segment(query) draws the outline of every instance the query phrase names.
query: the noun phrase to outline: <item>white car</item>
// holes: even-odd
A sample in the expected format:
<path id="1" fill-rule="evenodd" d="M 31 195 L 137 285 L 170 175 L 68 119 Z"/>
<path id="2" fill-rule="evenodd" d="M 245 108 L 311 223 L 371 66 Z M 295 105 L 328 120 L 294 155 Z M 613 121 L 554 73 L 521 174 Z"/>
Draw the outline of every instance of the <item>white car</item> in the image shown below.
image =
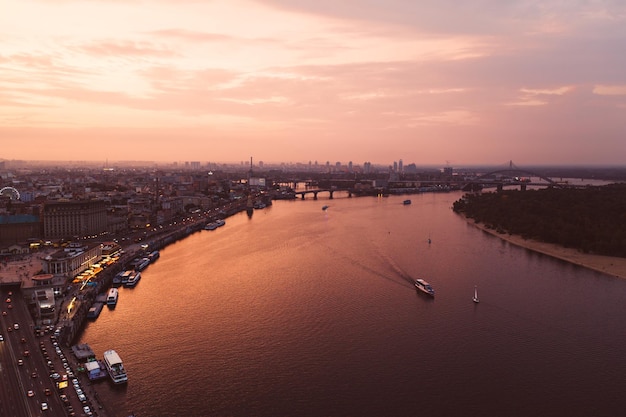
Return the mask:
<path id="1" fill-rule="evenodd" d="M 42 411 L 48 410 L 48 406 L 47 402 L 43 402 L 42 401 L 41 406 Z"/>

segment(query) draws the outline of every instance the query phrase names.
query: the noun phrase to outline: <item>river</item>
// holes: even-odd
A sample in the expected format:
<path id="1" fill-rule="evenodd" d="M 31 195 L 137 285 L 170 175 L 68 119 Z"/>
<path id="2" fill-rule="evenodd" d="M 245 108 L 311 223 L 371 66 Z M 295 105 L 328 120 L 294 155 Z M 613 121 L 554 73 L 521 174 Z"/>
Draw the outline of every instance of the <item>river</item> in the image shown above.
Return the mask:
<path id="1" fill-rule="evenodd" d="M 450 210 L 461 192 L 411 194 L 412 205 L 403 205 L 404 196 L 349 198 L 341 193 L 333 199 L 279 201 L 249 217 L 243 212 L 227 219 L 225 226 L 213 231 L 201 231 L 162 250 L 160 259 L 144 271 L 136 288 L 121 288 L 117 308 L 105 311 L 84 330 L 80 343 L 89 343 L 100 359 L 105 349 L 116 349 L 130 374 L 127 386 L 114 386 L 107 381 L 96 383 L 100 398 L 119 417 L 135 412 L 138 417 L 206 416 L 618 416 L 626 410 L 626 280 L 610 277 L 514 246 L 474 228 Z M 434 299 L 416 291 L 412 283 L 418 276 L 428 280 L 437 291 Z M 482 302 L 471 302 L 475 284 Z"/>

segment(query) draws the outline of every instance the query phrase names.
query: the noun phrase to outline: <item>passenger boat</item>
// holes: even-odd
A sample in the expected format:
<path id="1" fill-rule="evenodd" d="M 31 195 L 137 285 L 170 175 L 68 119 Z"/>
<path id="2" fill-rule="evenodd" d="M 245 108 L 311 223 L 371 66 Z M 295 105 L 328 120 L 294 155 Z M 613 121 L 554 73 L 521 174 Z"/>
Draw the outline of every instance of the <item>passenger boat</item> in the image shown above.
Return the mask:
<path id="1" fill-rule="evenodd" d="M 117 384 L 126 383 L 128 379 L 126 372 L 121 359 L 115 350 L 108 350 L 104 352 L 104 362 L 108 372 L 113 382 Z"/>
<path id="2" fill-rule="evenodd" d="M 138 271 L 129 271 L 131 272 L 128 276 L 127 280 L 124 284 L 125 287 L 133 287 L 137 284 L 141 277 L 141 273 Z"/>
<path id="3" fill-rule="evenodd" d="M 219 227 L 217 223 L 215 222 L 210 222 L 204 227 L 206 231 L 207 230 L 214 230 L 218 228 Z"/>
<path id="4" fill-rule="evenodd" d="M 100 302 L 95 302 L 92 306 L 88 311 L 87 316 L 87 318 L 92 319 L 96 319 L 100 314 L 103 308 L 104 304 Z"/>
<path id="5" fill-rule="evenodd" d="M 112 282 L 112 286 L 114 287 L 118 287 L 122 285 L 122 276 L 123 272 L 119 272 L 121 273 L 116 274 L 113 279 Z"/>
<path id="6" fill-rule="evenodd" d="M 434 297 L 435 293 L 434 289 L 433 289 L 429 283 L 422 279 L 418 279 L 415 281 L 415 285 L 416 289 L 421 291 L 429 295 Z"/>
<path id="7" fill-rule="evenodd" d="M 151 261 L 149 262 L 155 262 L 160 256 L 160 252 L 157 250 L 152 252 L 148 255 L 148 259 Z"/>
<path id="8" fill-rule="evenodd" d="M 109 307 L 113 307 L 117 304 L 118 298 L 118 289 L 116 288 L 111 288 L 108 293 L 107 296 L 106 302 Z"/>
<path id="9" fill-rule="evenodd" d="M 135 266 L 136 271 L 143 271 L 151 262 L 151 260 L 147 257 L 143 258 L 141 258 L 141 260 L 137 263 L 136 268 Z"/>

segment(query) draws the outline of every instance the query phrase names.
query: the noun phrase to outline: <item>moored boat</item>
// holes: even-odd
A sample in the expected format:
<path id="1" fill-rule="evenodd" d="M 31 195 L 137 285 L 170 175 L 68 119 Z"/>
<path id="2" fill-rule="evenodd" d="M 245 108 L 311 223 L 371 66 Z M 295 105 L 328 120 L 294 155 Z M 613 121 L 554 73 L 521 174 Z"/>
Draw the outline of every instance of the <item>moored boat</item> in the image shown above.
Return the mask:
<path id="1" fill-rule="evenodd" d="M 122 285 L 122 276 L 123 272 L 119 272 L 119 273 L 115 275 L 112 281 L 112 286 L 114 287 L 118 287 Z"/>
<path id="2" fill-rule="evenodd" d="M 130 275 L 129 273 L 127 279 L 124 285 L 126 287 L 133 287 L 137 284 L 141 277 L 141 273 L 138 271 L 130 271 Z"/>
<path id="3" fill-rule="evenodd" d="M 219 227 L 217 223 L 215 222 L 210 222 L 203 228 L 206 230 L 214 230 L 218 228 Z"/>
<path id="4" fill-rule="evenodd" d="M 137 271 L 143 271 L 151 262 L 150 258 L 146 257 L 144 257 L 136 264 L 135 269 Z"/>
<path id="5" fill-rule="evenodd" d="M 116 288 L 111 288 L 108 293 L 107 296 L 106 302 L 109 307 L 113 307 L 117 304 L 118 298 L 118 289 Z"/>
<path id="6" fill-rule="evenodd" d="M 160 252 L 157 250 L 155 250 L 148 255 L 148 260 L 149 258 L 150 262 L 155 262 L 160 256 Z"/>
<path id="7" fill-rule="evenodd" d="M 429 283 L 422 279 L 418 279 L 415 281 L 415 285 L 416 289 L 421 291 L 429 295 L 434 297 L 435 293 L 434 289 L 432 287 Z"/>
<path id="8" fill-rule="evenodd" d="M 95 302 L 90 309 L 89 309 L 87 314 L 87 318 L 92 319 L 96 319 L 100 314 L 103 308 L 104 304 L 101 302 Z"/>
<path id="9" fill-rule="evenodd" d="M 111 350 L 104 351 L 104 362 L 108 372 L 111 378 L 114 383 L 119 384 L 127 382 L 128 378 L 122 361 L 120 357 L 115 350 Z"/>

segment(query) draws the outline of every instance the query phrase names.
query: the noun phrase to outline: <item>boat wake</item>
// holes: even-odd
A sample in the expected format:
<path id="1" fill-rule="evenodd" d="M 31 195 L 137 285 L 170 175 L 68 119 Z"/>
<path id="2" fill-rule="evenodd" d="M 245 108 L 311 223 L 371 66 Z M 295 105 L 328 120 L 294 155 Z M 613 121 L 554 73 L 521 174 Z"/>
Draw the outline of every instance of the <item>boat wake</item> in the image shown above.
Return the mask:
<path id="1" fill-rule="evenodd" d="M 415 280 L 413 277 L 397 264 L 393 258 L 389 256 L 381 250 L 376 250 L 375 252 L 384 264 L 388 265 L 390 270 L 394 272 L 393 276 L 394 275 L 400 278 L 403 282 L 407 282 L 414 289 Z"/>
<path id="2" fill-rule="evenodd" d="M 399 268 L 397 266 L 392 268 L 396 273 L 394 274 L 384 273 L 371 267 L 364 264 L 360 261 L 356 259 L 351 257 L 344 252 L 339 252 L 336 248 L 326 245 L 327 249 L 333 253 L 337 256 L 345 260 L 352 265 L 380 278 L 385 279 L 391 282 L 401 285 L 406 281 L 413 285 L 414 281 L 406 274 L 399 272 Z M 396 279 L 395 277 L 400 277 L 401 280 Z"/>

